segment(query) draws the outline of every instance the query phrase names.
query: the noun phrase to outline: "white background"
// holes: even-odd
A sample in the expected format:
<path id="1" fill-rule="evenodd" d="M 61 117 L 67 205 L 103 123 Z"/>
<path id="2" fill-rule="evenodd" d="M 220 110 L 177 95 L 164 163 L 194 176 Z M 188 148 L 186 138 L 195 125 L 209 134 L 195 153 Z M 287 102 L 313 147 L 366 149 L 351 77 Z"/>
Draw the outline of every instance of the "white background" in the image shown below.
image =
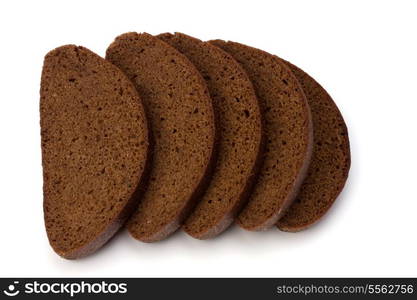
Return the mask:
<path id="1" fill-rule="evenodd" d="M 417 276 L 417 199 L 416 190 L 417 168 L 417 75 L 417 7 L 413 1 L 225 1 L 137 1 L 0 1 L 0 8 L 0 216 L 0 276 L 223 276 Z M 180 31 L 206 40 L 217 38 L 234 40 L 269 51 L 293 62 L 315 77 L 332 95 L 342 112 L 349 128 L 352 156 L 352 167 L 346 188 L 327 216 L 317 225 L 306 231 L 294 234 L 272 230 L 261 233 L 246 232 L 236 227 L 216 239 L 208 241 L 195 240 L 180 232 L 162 242 L 147 244 L 134 241 L 124 230 L 97 254 L 78 261 L 67 261 L 57 256 L 49 246 L 43 226 L 41 160 L 39 118 L 39 87 L 43 56 L 50 50 L 60 45 L 72 43 L 85 46 L 103 56 L 108 45 L 118 35 L 127 31 L 144 31 L 154 34 L 170 31 Z"/>

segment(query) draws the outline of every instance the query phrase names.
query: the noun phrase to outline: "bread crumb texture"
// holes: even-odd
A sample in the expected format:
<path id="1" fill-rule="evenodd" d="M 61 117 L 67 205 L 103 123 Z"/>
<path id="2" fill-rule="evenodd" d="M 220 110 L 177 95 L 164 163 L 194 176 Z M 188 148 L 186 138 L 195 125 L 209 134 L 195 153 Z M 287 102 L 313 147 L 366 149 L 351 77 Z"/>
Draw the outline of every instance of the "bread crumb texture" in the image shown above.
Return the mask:
<path id="1" fill-rule="evenodd" d="M 179 227 L 184 219 L 189 213 L 208 178 L 215 140 L 215 128 L 214 113 L 208 90 L 204 80 L 192 64 L 186 57 L 163 41 L 149 34 L 127 33 L 118 37 L 108 48 L 106 58 L 117 66 L 132 80 L 143 100 L 148 114 L 154 145 L 154 149 L 148 185 L 137 210 L 129 222 L 128 229 L 134 238 L 147 242 L 152 242 L 165 238 Z"/>
<path id="2" fill-rule="evenodd" d="M 284 216 L 277 224 L 278 228 L 285 231 L 299 231 L 312 225 L 320 219 L 329 209 L 343 188 L 347 179 L 350 166 L 350 149 L 347 128 L 340 112 L 328 93 L 313 78 L 297 67 L 287 62 L 287 63 L 301 84 L 310 106 L 312 115 L 314 130 L 314 147 L 311 161 L 307 176 L 302 185 L 300 191 L 295 200 Z"/>
<path id="3" fill-rule="evenodd" d="M 218 130 L 217 151 L 217 160 L 211 180 L 207 189 L 183 227 L 186 232 L 194 237 L 202 239 L 211 238 L 225 230 L 234 220 L 235 216 L 246 202 L 253 179 L 257 169 L 262 139 L 262 128 L 260 110 L 252 84 L 245 72 L 238 62 L 234 60 L 232 56 L 216 46 L 185 35 L 180 33 L 172 34 L 167 33 L 157 36 L 184 54 L 196 67 L 206 81 L 212 100 L 216 116 Z"/>
<path id="4" fill-rule="evenodd" d="M 147 158 L 148 146 L 148 133 L 145 115 L 140 99 L 134 87 L 121 71 L 111 64 L 85 48 L 72 45 L 57 48 L 46 55 L 41 80 L 40 118 L 44 185 L 44 212 L 45 224 L 50 244 L 59 255 L 68 258 L 75 258 L 84 256 L 98 249 L 116 232 L 128 215 L 128 211 L 136 200 L 135 193 L 140 183 Z"/>
<path id="5" fill-rule="evenodd" d="M 253 191 L 246 206 L 238 216 L 237 223 L 244 228 L 250 230 L 263 230 L 275 224 L 285 210 L 292 202 L 305 175 L 311 154 L 312 144 L 312 126 L 309 108 L 304 94 L 298 82 L 292 73 L 282 60 L 275 56 L 260 50 L 234 42 L 228 42 L 217 40 L 211 42 L 228 52 L 242 65 L 248 74 L 254 86 L 260 103 L 264 124 L 264 129 L 266 142 L 262 165 Z"/>

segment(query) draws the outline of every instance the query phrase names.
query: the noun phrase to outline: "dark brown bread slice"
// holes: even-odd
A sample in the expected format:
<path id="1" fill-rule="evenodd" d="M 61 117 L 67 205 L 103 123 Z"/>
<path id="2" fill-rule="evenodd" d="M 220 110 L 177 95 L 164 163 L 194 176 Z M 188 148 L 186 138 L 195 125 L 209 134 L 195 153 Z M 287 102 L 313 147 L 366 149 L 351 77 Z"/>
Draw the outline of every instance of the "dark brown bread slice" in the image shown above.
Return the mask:
<path id="1" fill-rule="evenodd" d="M 204 80 L 189 60 L 175 49 L 159 39 L 148 34 L 127 33 L 118 37 L 108 48 L 106 58 L 123 70 L 133 82 L 140 93 L 144 102 L 150 121 L 154 142 L 153 166 L 150 171 L 150 179 L 147 189 L 137 210 L 128 223 L 128 228 L 132 236 L 142 241 L 149 242 L 156 241 L 164 238 L 178 229 L 182 222 L 189 213 L 195 201 L 204 187 L 209 177 L 215 138 L 215 132 L 214 113 L 207 87 Z"/>
<path id="2" fill-rule="evenodd" d="M 262 131 L 260 109 L 252 84 L 242 67 L 228 53 L 213 45 L 180 33 L 173 34 L 168 33 L 157 36 L 185 55 L 197 68 L 207 83 L 212 100 L 217 119 L 217 125 L 219 133 L 218 137 L 217 160 L 209 186 L 191 215 L 186 221 L 183 227 L 186 232 L 195 238 L 204 239 L 213 237 L 221 233 L 232 223 L 248 197 L 248 192 L 252 184 L 259 162 L 262 140 Z"/>
<path id="3" fill-rule="evenodd" d="M 290 70 L 281 59 L 263 51 L 237 43 L 218 40 L 210 42 L 228 52 L 243 66 L 252 81 L 259 100 L 264 121 L 266 144 L 263 164 L 248 203 L 238 217 L 237 222 L 241 227 L 250 230 L 262 230 L 274 225 L 293 201 L 306 174 L 312 151 L 312 126 L 309 108 L 304 94 L 298 82 Z"/>
<path id="4" fill-rule="evenodd" d="M 314 129 L 314 146 L 313 153 L 309 169 L 306 177 L 294 202 L 277 224 L 278 228 L 285 231 L 299 231 L 312 225 L 320 219 L 330 208 L 343 188 L 347 179 L 350 166 L 350 149 L 347 128 L 340 112 L 328 93 L 313 78 L 297 67 L 287 62 L 287 63 L 299 81 L 307 97 L 311 110 Z"/>
<path id="5" fill-rule="evenodd" d="M 46 229 L 50 244 L 59 255 L 69 259 L 79 258 L 94 252 L 113 236 L 133 210 L 137 202 L 137 195 L 146 165 L 148 149 L 148 129 L 141 101 L 133 85 L 118 68 L 85 48 L 72 45 L 58 47 L 45 56 L 41 82 L 40 116 L 44 186 L 44 216 Z"/>

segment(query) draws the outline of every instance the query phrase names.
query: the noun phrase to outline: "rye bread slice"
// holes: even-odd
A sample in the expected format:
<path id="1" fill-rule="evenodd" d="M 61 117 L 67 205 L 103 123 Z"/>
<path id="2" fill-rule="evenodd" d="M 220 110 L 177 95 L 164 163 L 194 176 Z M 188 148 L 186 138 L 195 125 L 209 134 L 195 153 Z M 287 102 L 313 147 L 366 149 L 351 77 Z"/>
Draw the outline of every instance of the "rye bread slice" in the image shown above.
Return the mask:
<path id="1" fill-rule="evenodd" d="M 194 66 L 186 57 L 163 41 L 149 34 L 127 33 L 116 38 L 107 50 L 106 58 L 122 69 L 132 81 L 141 95 L 150 120 L 150 126 L 154 143 L 153 164 L 150 170 L 150 181 L 137 210 L 128 223 L 128 229 L 133 237 L 144 242 L 151 242 L 161 240 L 178 229 L 195 204 L 196 200 L 208 181 L 212 163 L 213 152 L 215 139 L 215 126 L 214 113 L 208 90 L 204 80 Z"/>
<path id="2" fill-rule="evenodd" d="M 57 48 L 46 55 L 43 66 L 40 95 L 40 115 L 42 158 L 44 185 L 44 217 L 46 229 L 50 244 L 57 254 L 68 259 L 80 258 L 94 252 L 113 236 L 132 212 L 137 202 L 137 195 L 146 165 L 148 149 L 148 132 L 146 120 L 141 101 L 133 85 L 119 69 L 86 48 L 68 45 Z"/>
<path id="3" fill-rule="evenodd" d="M 286 62 L 299 81 L 306 95 L 311 111 L 314 129 L 314 147 L 311 161 L 306 177 L 294 202 L 287 211 L 285 215 L 278 221 L 277 225 L 280 230 L 295 232 L 307 228 L 315 223 L 327 212 L 342 190 L 347 179 L 350 166 L 350 149 L 347 128 L 341 114 L 333 100 L 320 84 L 302 70 L 288 62 Z"/>
<path id="4" fill-rule="evenodd" d="M 251 82 L 242 67 L 228 53 L 213 45 L 180 33 L 171 34 L 167 33 L 157 36 L 177 49 L 193 63 L 206 81 L 209 89 L 217 119 L 218 134 L 217 149 L 217 161 L 208 187 L 195 209 L 185 222 L 183 229 L 190 235 L 196 238 L 203 239 L 211 238 L 221 233 L 234 221 L 235 217 L 247 200 L 250 188 L 259 165 L 262 140 L 262 130 L 260 108 Z"/>
<path id="5" fill-rule="evenodd" d="M 309 107 L 302 89 L 294 75 L 282 60 L 275 56 L 260 50 L 239 43 L 216 40 L 210 42 L 220 47 L 232 55 L 245 69 L 255 88 L 261 107 L 261 112 L 263 117 L 266 143 L 262 166 L 253 191 L 246 206 L 238 216 L 237 223 L 242 227 L 248 230 L 264 230 L 275 224 L 293 201 L 306 174 L 311 155 L 313 142 L 312 133 L 312 125 Z"/>

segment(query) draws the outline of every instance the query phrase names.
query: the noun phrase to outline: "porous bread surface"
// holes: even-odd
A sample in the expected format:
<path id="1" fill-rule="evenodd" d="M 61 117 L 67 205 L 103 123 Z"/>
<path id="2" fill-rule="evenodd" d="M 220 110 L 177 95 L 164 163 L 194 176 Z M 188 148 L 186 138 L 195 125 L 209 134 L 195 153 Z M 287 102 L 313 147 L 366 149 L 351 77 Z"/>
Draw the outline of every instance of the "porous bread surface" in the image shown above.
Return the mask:
<path id="1" fill-rule="evenodd" d="M 133 85 L 119 69 L 85 48 L 72 45 L 67 45 L 55 49 L 45 56 L 41 80 L 40 103 L 40 115 L 42 158 L 44 185 L 44 216 L 46 229 L 50 244 L 57 253 L 66 258 L 78 258 L 92 253 L 104 244 L 121 226 L 132 211 L 137 200 L 136 193 L 139 187 L 147 159 L 148 147 L 148 133 L 145 115 L 140 99 Z"/>
<path id="2" fill-rule="evenodd" d="M 217 121 L 218 134 L 217 149 L 217 161 L 215 165 L 211 180 L 206 190 L 193 211 L 184 224 L 183 229 L 193 237 L 201 239 L 211 238 L 225 230 L 232 222 L 242 206 L 246 202 L 251 185 L 259 163 L 259 154 L 261 150 L 262 132 L 260 109 L 252 84 L 242 67 L 228 53 L 213 45 L 180 33 L 171 34 L 167 33 L 157 36 L 174 47 L 186 56 L 196 67 L 206 81 L 212 99 Z"/>
<path id="3" fill-rule="evenodd" d="M 275 56 L 260 50 L 239 43 L 216 40 L 210 42 L 228 52 L 240 63 L 246 71 L 254 86 L 259 100 L 263 117 L 266 143 L 262 165 L 253 191 L 247 204 L 237 218 L 237 223 L 242 227 L 249 230 L 263 230 L 275 224 L 292 202 L 306 173 L 312 150 L 312 128 L 310 112 L 305 96 L 298 82 L 292 73 L 282 60 Z"/>
<path id="4" fill-rule="evenodd" d="M 154 150 L 148 185 L 137 210 L 128 223 L 128 228 L 131 235 L 137 239 L 147 242 L 157 241 L 164 238 L 176 230 L 188 214 L 209 177 L 215 138 L 215 125 L 213 109 L 207 87 L 203 79 L 193 65 L 186 57 L 163 41 L 148 34 L 128 33 L 117 37 L 107 50 L 106 58 L 122 69 L 132 81 L 141 95 L 150 121 L 150 126 L 153 137 Z"/>
<path id="5" fill-rule="evenodd" d="M 339 110 L 330 96 L 319 83 L 299 68 L 287 62 L 287 63 L 299 81 L 307 97 L 311 110 L 314 129 L 314 147 L 311 161 L 307 175 L 294 202 L 283 217 L 277 223 L 278 228 L 285 231 L 299 231 L 312 225 L 320 219 L 330 208 L 343 188 L 347 179 L 350 166 L 350 151 L 347 127 Z"/>

